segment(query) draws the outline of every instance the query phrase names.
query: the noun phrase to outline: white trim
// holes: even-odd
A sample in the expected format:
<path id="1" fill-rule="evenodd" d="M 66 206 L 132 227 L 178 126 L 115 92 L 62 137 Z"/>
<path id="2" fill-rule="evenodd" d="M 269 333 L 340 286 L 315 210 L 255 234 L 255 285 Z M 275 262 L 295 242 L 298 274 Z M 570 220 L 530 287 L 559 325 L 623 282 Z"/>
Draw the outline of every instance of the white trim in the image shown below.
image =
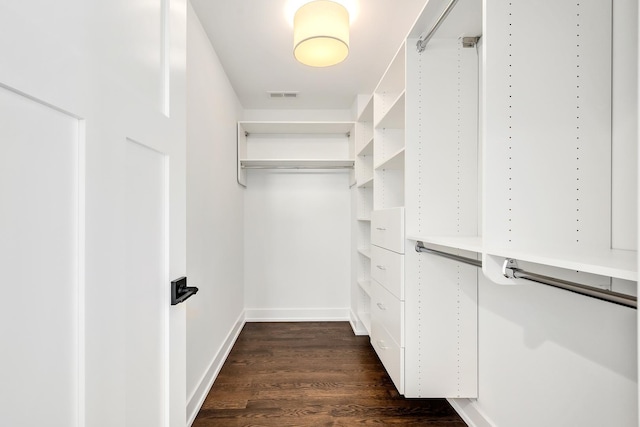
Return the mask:
<path id="1" fill-rule="evenodd" d="M 82 119 L 78 119 L 78 140 L 77 163 L 78 167 L 77 174 L 77 198 L 78 220 L 77 229 L 78 237 L 77 241 L 78 261 L 78 283 L 77 296 L 78 300 L 76 304 L 77 310 L 77 337 L 78 353 L 77 416 L 77 425 L 80 427 L 86 427 L 86 311 L 86 230 L 86 122 Z"/>
<path id="2" fill-rule="evenodd" d="M 366 329 L 363 325 L 363 324 L 359 319 L 357 315 L 352 311 L 350 311 L 350 319 L 349 321 L 352 329 L 355 335 L 360 336 L 364 336 L 369 335 L 368 331 Z"/>
<path id="3" fill-rule="evenodd" d="M 245 309 L 245 317 L 247 322 L 293 322 L 316 321 L 349 321 L 349 308 L 310 308 L 306 309 Z"/>
<path id="4" fill-rule="evenodd" d="M 477 407 L 475 399 L 447 399 L 447 400 L 464 421 L 471 427 L 496 427 L 496 425 Z"/>
<path id="5" fill-rule="evenodd" d="M 219 352 L 215 355 L 194 391 L 188 399 L 186 408 L 187 418 L 187 426 L 191 427 L 207 396 L 211 388 L 240 333 L 245 323 L 245 314 L 243 311 L 238 318 L 226 338 Z"/>

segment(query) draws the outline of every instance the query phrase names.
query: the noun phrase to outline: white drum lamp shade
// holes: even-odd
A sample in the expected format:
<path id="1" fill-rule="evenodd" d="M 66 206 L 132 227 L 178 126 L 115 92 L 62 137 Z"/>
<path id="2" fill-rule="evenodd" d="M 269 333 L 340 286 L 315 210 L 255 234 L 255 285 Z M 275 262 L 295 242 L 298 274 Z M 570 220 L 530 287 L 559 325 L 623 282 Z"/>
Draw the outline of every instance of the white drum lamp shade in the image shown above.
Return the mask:
<path id="1" fill-rule="evenodd" d="M 349 54 L 349 13 L 343 5 L 329 0 L 317 0 L 306 4 L 299 8 L 294 17 L 294 56 L 300 62 L 306 65 L 317 67 L 325 67 L 341 63 Z"/>

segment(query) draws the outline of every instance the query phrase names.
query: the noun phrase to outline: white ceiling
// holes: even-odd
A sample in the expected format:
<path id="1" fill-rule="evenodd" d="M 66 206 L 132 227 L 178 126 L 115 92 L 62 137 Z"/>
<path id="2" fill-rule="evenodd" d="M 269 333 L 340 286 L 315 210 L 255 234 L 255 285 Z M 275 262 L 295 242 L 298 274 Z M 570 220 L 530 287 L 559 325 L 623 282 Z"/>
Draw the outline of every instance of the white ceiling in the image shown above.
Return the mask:
<path id="1" fill-rule="evenodd" d="M 293 0 L 190 0 L 203 25 L 244 108 L 251 109 L 350 109 L 357 94 L 371 93 L 428 0 L 356 0 L 358 12 L 351 25 L 350 40 L 350 54 L 343 63 L 328 68 L 313 68 L 297 63 L 293 56 L 293 31 L 287 9 Z M 272 99 L 267 95 L 267 91 L 299 91 L 298 99 Z"/>

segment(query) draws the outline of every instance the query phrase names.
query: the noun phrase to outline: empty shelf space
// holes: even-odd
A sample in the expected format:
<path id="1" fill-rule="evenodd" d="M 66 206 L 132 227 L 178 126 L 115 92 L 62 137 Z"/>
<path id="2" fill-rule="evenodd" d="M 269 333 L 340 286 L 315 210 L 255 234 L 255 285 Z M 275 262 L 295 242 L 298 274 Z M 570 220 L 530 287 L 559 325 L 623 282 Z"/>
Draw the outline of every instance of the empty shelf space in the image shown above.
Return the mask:
<path id="1" fill-rule="evenodd" d="M 363 291 L 368 295 L 371 296 L 371 280 L 367 279 L 360 279 L 359 281 L 358 279 L 358 284 Z"/>
<path id="2" fill-rule="evenodd" d="M 371 248 L 369 247 L 361 247 L 359 248 L 358 249 L 358 253 L 368 258 L 371 258 Z"/>
<path id="3" fill-rule="evenodd" d="M 373 154 L 373 143 L 374 139 L 372 135 L 356 155 L 361 156 L 369 156 Z"/>
<path id="4" fill-rule="evenodd" d="M 346 134 L 350 132 L 354 124 L 353 122 L 248 122 L 244 121 L 239 123 L 243 131 L 252 134 Z"/>
<path id="5" fill-rule="evenodd" d="M 405 149 L 401 147 L 401 149 L 394 153 L 389 157 L 378 164 L 375 168 L 376 170 L 387 169 L 404 169 L 405 161 Z"/>
<path id="6" fill-rule="evenodd" d="M 373 185 L 373 176 L 370 177 L 357 184 L 357 187 L 360 188 L 371 188 Z"/>
<path id="7" fill-rule="evenodd" d="M 405 126 L 405 93 L 404 91 L 394 100 L 389 109 L 375 126 L 377 128 L 382 128 L 403 129 Z"/>

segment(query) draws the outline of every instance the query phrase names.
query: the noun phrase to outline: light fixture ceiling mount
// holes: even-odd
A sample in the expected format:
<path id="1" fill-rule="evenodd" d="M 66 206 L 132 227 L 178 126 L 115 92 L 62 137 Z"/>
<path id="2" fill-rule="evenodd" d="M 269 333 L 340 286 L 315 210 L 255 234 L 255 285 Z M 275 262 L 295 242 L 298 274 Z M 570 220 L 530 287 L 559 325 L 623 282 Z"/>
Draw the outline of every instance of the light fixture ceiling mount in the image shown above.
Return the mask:
<path id="1" fill-rule="evenodd" d="M 294 17 L 294 56 L 300 62 L 306 65 L 317 67 L 325 67 L 337 64 L 345 60 L 349 53 L 349 12 L 342 4 L 329 0 L 316 0 L 305 4 L 298 9 Z"/>

